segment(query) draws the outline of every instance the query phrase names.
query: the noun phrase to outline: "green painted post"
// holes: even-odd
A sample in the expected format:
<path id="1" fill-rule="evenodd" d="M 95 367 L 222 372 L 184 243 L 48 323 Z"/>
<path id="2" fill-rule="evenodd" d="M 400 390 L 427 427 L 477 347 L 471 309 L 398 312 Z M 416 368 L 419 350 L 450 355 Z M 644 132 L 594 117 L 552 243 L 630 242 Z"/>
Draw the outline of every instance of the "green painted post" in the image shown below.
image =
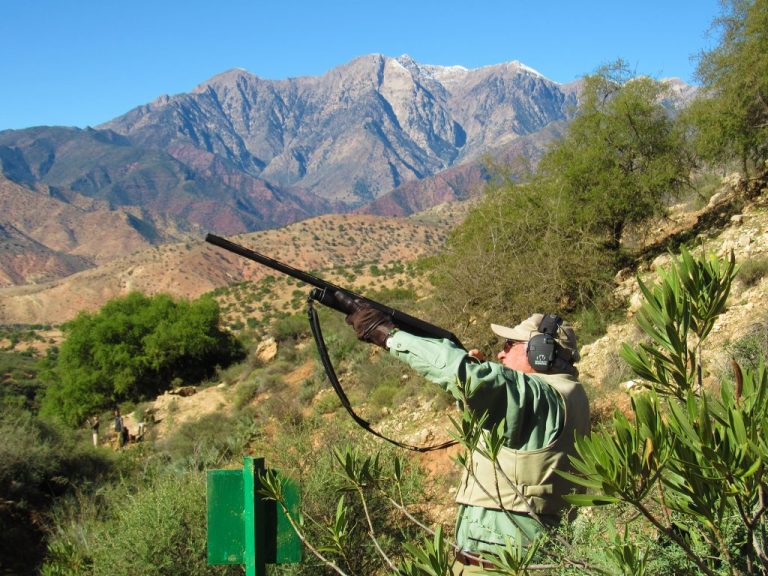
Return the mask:
<path id="1" fill-rule="evenodd" d="M 264 548 L 264 522 L 256 519 L 265 519 L 263 499 L 255 497 L 255 483 L 256 473 L 264 471 L 264 458 L 244 457 L 243 482 L 244 489 L 243 494 L 244 512 L 245 560 L 246 576 L 265 576 L 265 564 L 266 556 Z"/>
<path id="2" fill-rule="evenodd" d="M 208 565 L 244 564 L 246 576 L 265 576 L 267 563 L 281 564 L 301 562 L 303 550 L 301 542 L 282 509 L 276 502 L 263 499 L 256 494 L 257 476 L 265 470 L 264 458 L 244 457 L 243 470 L 208 470 L 207 477 L 208 511 Z M 298 516 L 300 505 L 300 494 L 296 484 L 283 477 L 282 482 L 286 506 L 294 517 Z"/>

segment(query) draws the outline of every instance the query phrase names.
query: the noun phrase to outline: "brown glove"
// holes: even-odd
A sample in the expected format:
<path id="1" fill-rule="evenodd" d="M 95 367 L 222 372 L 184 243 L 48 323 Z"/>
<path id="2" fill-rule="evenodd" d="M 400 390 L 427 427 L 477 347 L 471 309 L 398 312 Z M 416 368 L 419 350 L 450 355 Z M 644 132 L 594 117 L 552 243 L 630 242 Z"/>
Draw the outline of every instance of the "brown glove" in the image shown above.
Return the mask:
<path id="1" fill-rule="evenodd" d="M 358 338 L 358 339 L 375 344 L 386 349 L 386 342 L 392 331 L 396 327 L 386 314 L 366 304 L 359 304 L 356 310 L 355 310 L 346 317 L 346 322 L 352 326 Z"/>

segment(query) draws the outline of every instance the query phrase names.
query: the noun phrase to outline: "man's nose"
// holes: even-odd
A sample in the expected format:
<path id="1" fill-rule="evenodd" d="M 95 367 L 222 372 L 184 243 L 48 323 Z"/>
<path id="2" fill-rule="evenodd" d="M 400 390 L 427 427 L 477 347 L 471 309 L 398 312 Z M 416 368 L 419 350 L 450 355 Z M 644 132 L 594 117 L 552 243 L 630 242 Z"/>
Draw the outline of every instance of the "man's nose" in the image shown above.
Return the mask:
<path id="1" fill-rule="evenodd" d="M 499 360 L 503 360 L 503 359 L 506 355 L 506 351 L 505 353 L 502 349 L 497 355 L 497 359 Z"/>

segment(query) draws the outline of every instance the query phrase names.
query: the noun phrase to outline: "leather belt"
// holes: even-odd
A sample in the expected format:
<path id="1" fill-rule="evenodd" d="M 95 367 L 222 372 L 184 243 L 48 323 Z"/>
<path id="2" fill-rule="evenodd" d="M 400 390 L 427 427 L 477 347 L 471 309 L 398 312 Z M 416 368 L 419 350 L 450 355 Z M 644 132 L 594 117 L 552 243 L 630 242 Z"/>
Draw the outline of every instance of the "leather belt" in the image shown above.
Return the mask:
<path id="1" fill-rule="evenodd" d="M 458 562 L 464 565 L 468 565 L 480 567 L 486 569 L 496 568 L 498 566 L 489 560 L 485 560 L 477 557 L 477 553 L 470 554 L 462 550 L 456 551 L 455 557 Z"/>

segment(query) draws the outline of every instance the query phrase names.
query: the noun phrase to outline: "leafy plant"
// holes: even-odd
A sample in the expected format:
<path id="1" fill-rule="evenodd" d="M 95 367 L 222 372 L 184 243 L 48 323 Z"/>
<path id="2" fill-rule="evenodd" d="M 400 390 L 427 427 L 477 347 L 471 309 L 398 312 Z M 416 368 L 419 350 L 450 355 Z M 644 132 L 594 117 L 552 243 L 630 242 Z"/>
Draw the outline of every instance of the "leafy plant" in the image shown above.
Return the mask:
<path id="1" fill-rule="evenodd" d="M 647 382 L 648 391 L 632 397 L 633 420 L 618 412 L 609 427 L 577 441 L 578 456 L 571 460 L 578 473 L 565 476 L 590 490 L 590 494 L 569 496 L 570 501 L 579 506 L 598 506 L 621 503 L 631 506 L 663 539 L 680 549 L 701 574 L 716 575 L 724 565 L 730 575 L 768 574 L 768 557 L 765 552 L 768 481 L 765 474 L 768 461 L 768 375 L 762 362 L 757 369 L 743 371 L 736 363 L 733 381 L 723 382 L 719 395 L 701 389 L 701 353 L 690 349 L 689 338 L 698 351 L 724 306 L 735 271 L 735 259 L 694 257 L 685 250 L 670 270 L 661 272 L 662 281 L 653 288 L 642 287 L 646 300 L 638 315 L 638 323 L 649 341 L 636 350 L 627 345 L 621 350 L 637 374 Z M 640 552 L 627 550 L 613 558 L 629 570 Z"/>
<path id="2" fill-rule="evenodd" d="M 230 334 L 219 329 L 219 306 L 210 298 L 202 298 L 194 302 L 177 301 L 167 295 L 148 297 L 138 292 L 110 301 L 96 314 L 83 312 L 63 327 L 67 339 L 62 344 L 52 383 L 47 390 L 43 403 L 43 413 L 59 416 L 71 425 L 80 424 L 91 414 L 125 401 L 139 401 L 168 389 L 172 380 L 178 377 L 185 381 L 198 381 L 214 373 L 218 365 L 226 365 L 242 356 L 242 347 Z"/>
<path id="3" fill-rule="evenodd" d="M 623 345 L 620 354 L 637 374 L 650 386 L 660 394 L 674 395 L 683 400 L 689 391 L 701 389 L 701 343 L 710 332 L 718 315 L 724 311 L 731 284 L 737 272 L 733 253 L 727 263 L 715 257 L 696 259 L 682 246 L 680 256 L 670 270 L 660 272 L 660 283 L 650 288 L 638 278 L 639 285 L 645 300 L 637 315 L 637 323 L 649 339 L 651 343 L 641 343 L 637 351 L 627 344 Z"/>

